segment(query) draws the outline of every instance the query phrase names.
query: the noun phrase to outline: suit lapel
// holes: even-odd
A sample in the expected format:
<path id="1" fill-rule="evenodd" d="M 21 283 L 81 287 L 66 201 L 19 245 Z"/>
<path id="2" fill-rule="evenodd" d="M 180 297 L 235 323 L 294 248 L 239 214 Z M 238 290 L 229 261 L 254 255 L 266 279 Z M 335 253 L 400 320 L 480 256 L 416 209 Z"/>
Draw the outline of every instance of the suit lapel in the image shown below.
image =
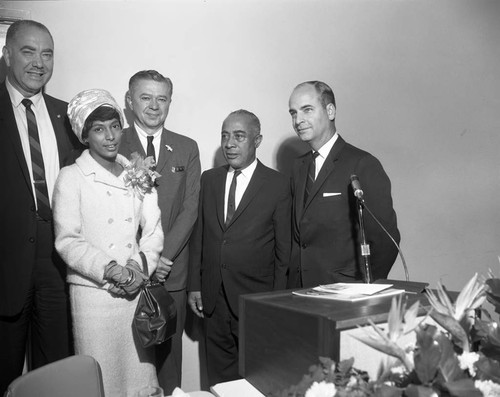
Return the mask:
<path id="1" fill-rule="evenodd" d="M 49 96 L 43 95 L 49 116 L 52 124 L 56 139 L 57 143 L 57 148 L 59 156 L 59 165 L 61 168 L 64 166 L 64 162 L 65 156 L 71 151 L 71 147 L 69 145 L 69 137 L 67 136 L 68 132 L 67 132 L 64 124 L 66 116 L 61 110 L 56 107 L 54 103 Z"/>
<path id="2" fill-rule="evenodd" d="M 295 185 L 295 194 L 297 198 L 296 203 L 296 215 L 298 221 L 301 218 L 304 207 L 304 203 L 305 187 L 308 175 L 308 168 L 312 158 L 309 151 L 297 161 L 301 162 L 298 168 L 298 172 Z"/>
<path id="3" fill-rule="evenodd" d="M 11 102 L 10 97 L 4 82 L 0 87 L 0 107 L 1 111 L 0 116 L 0 125 L 3 125 L 2 132 L 8 134 L 10 139 L 19 164 L 21 168 L 25 181 L 31 189 L 31 181 L 28 168 L 24 154 L 20 137 Z"/>
<path id="4" fill-rule="evenodd" d="M 225 187 L 226 179 L 229 166 L 225 166 L 219 167 L 219 171 L 216 175 L 216 178 L 214 182 L 216 207 L 217 218 L 222 229 L 225 229 L 224 203 Z"/>
<path id="5" fill-rule="evenodd" d="M 125 143 L 130 153 L 127 153 L 126 157 L 130 158 L 131 153 L 136 152 L 142 156 L 143 157 L 147 156 L 142 145 L 139 139 L 138 134 L 136 131 L 134 126 L 133 126 L 129 128 L 129 129 L 126 133 L 125 138 L 124 136 Z"/>
<path id="6" fill-rule="evenodd" d="M 166 166 L 171 165 L 173 151 L 173 147 L 170 136 L 169 131 L 164 128 L 161 136 L 160 149 L 157 158 L 157 170 L 161 175 L 163 170 Z M 172 151 L 166 149 L 168 144 Z M 168 168 L 166 172 L 169 172 Z"/>
<path id="7" fill-rule="evenodd" d="M 341 152 L 345 145 L 345 141 L 339 136 L 336 141 L 326 159 L 312 187 L 307 201 L 305 204 L 303 213 L 305 212 L 313 199 L 316 197 L 322 186 L 332 172 L 334 172 L 336 162 Z M 306 173 L 307 175 L 307 167 L 305 167 Z M 304 190 L 305 188 L 305 181 L 304 183 Z"/>

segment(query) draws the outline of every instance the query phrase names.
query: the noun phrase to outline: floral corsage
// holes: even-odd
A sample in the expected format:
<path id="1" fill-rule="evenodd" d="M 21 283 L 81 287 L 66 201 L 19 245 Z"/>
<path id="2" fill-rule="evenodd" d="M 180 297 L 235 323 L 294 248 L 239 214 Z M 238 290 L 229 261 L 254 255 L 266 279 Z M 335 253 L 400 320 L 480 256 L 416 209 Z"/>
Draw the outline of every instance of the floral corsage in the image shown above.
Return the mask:
<path id="1" fill-rule="evenodd" d="M 131 188 L 134 194 L 138 196 L 142 200 L 146 193 L 150 193 L 155 185 L 156 178 L 162 177 L 159 173 L 155 171 L 156 164 L 154 159 L 152 156 L 143 158 L 137 152 L 131 153 L 131 159 L 129 164 L 125 166 L 125 174 L 124 176 L 125 186 Z"/>

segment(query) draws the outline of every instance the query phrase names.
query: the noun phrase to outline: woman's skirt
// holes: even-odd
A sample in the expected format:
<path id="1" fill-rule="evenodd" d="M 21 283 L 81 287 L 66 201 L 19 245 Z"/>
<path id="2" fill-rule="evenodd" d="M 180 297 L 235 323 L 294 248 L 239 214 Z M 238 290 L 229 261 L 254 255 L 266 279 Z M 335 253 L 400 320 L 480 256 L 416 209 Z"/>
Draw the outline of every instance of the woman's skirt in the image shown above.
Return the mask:
<path id="1" fill-rule="evenodd" d="M 70 284 L 70 296 L 73 324 L 73 330 L 75 349 L 75 353 L 92 356 L 98 361 L 102 370 L 103 380 L 106 397 L 136 397 L 139 390 L 148 385 L 158 385 L 154 363 L 154 347 L 144 349 L 135 337 L 132 327 L 132 323 L 138 296 L 132 301 L 122 297 L 115 297 L 105 290 L 86 286 Z"/>

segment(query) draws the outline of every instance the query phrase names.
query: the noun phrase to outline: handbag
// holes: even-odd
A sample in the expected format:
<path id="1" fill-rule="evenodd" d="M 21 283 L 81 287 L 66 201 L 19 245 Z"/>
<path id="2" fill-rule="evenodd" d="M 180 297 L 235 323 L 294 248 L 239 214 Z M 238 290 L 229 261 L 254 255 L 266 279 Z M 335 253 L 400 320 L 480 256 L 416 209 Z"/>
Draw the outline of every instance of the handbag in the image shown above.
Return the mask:
<path id="1" fill-rule="evenodd" d="M 161 344 L 173 336 L 176 331 L 177 313 L 174 299 L 165 288 L 164 284 L 158 281 L 153 281 L 151 278 L 142 285 L 133 321 L 133 328 L 137 337 L 140 341 L 143 347 L 148 347 L 157 344 Z M 147 260 L 143 252 L 139 252 L 142 260 L 144 274 L 148 276 Z"/>

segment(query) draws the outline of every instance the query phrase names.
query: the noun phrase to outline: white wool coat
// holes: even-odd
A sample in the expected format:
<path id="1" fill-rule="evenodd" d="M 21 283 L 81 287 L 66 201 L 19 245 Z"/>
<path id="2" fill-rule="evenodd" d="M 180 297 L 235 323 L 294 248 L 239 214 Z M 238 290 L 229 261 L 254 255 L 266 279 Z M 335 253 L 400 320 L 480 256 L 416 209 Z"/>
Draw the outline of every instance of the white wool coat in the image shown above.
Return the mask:
<path id="1" fill-rule="evenodd" d="M 163 237 L 156 191 L 146 194 L 142 200 L 124 185 L 123 174 L 117 177 L 100 166 L 86 150 L 74 164 L 62 169 L 57 180 L 53 197 L 53 209 L 56 238 L 55 242 L 56 248 L 67 264 L 75 348 L 75 354 L 86 354 L 95 358 L 101 366 L 106 397 L 136 397 L 140 388 L 149 385 L 158 385 L 154 363 L 154 349 L 144 349 L 133 335 L 132 322 L 138 298 L 117 297 L 107 291 L 109 285 L 103 278 L 106 265 L 113 260 L 123 267 L 129 258 L 136 260 L 142 266 L 139 251 L 146 255 L 150 275 L 156 268 L 163 243 Z M 125 157 L 118 155 L 117 161 L 124 166 L 129 163 Z M 140 240 L 136 239 L 140 228 Z"/>
<path id="2" fill-rule="evenodd" d="M 56 239 L 55 244 L 57 250 L 69 268 L 67 280 L 71 284 L 86 285 L 106 289 L 110 286 L 103 280 L 105 267 L 113 260 L 124 267 L 129 258 L 134 259 L 142 267 L 139 251 L 143 251 L 148 261 L 149 275 L 155 270 L 163 247 L 163 238 L 156 189 L 145 195 L 143 200 L 136 196 L 131 189 L 126 187 L 122 175 L 116 177 L 96 162 L 86 149 L 73 165 L 61 169 L 54 189 L 53 200 L 53 214 Z M 124 166 L 129 163 L 125 157 L 118 155 L 117 161 Z M 137 234 L 140 226 L 142 231 L 140 239 L 137 243 Z"/>

